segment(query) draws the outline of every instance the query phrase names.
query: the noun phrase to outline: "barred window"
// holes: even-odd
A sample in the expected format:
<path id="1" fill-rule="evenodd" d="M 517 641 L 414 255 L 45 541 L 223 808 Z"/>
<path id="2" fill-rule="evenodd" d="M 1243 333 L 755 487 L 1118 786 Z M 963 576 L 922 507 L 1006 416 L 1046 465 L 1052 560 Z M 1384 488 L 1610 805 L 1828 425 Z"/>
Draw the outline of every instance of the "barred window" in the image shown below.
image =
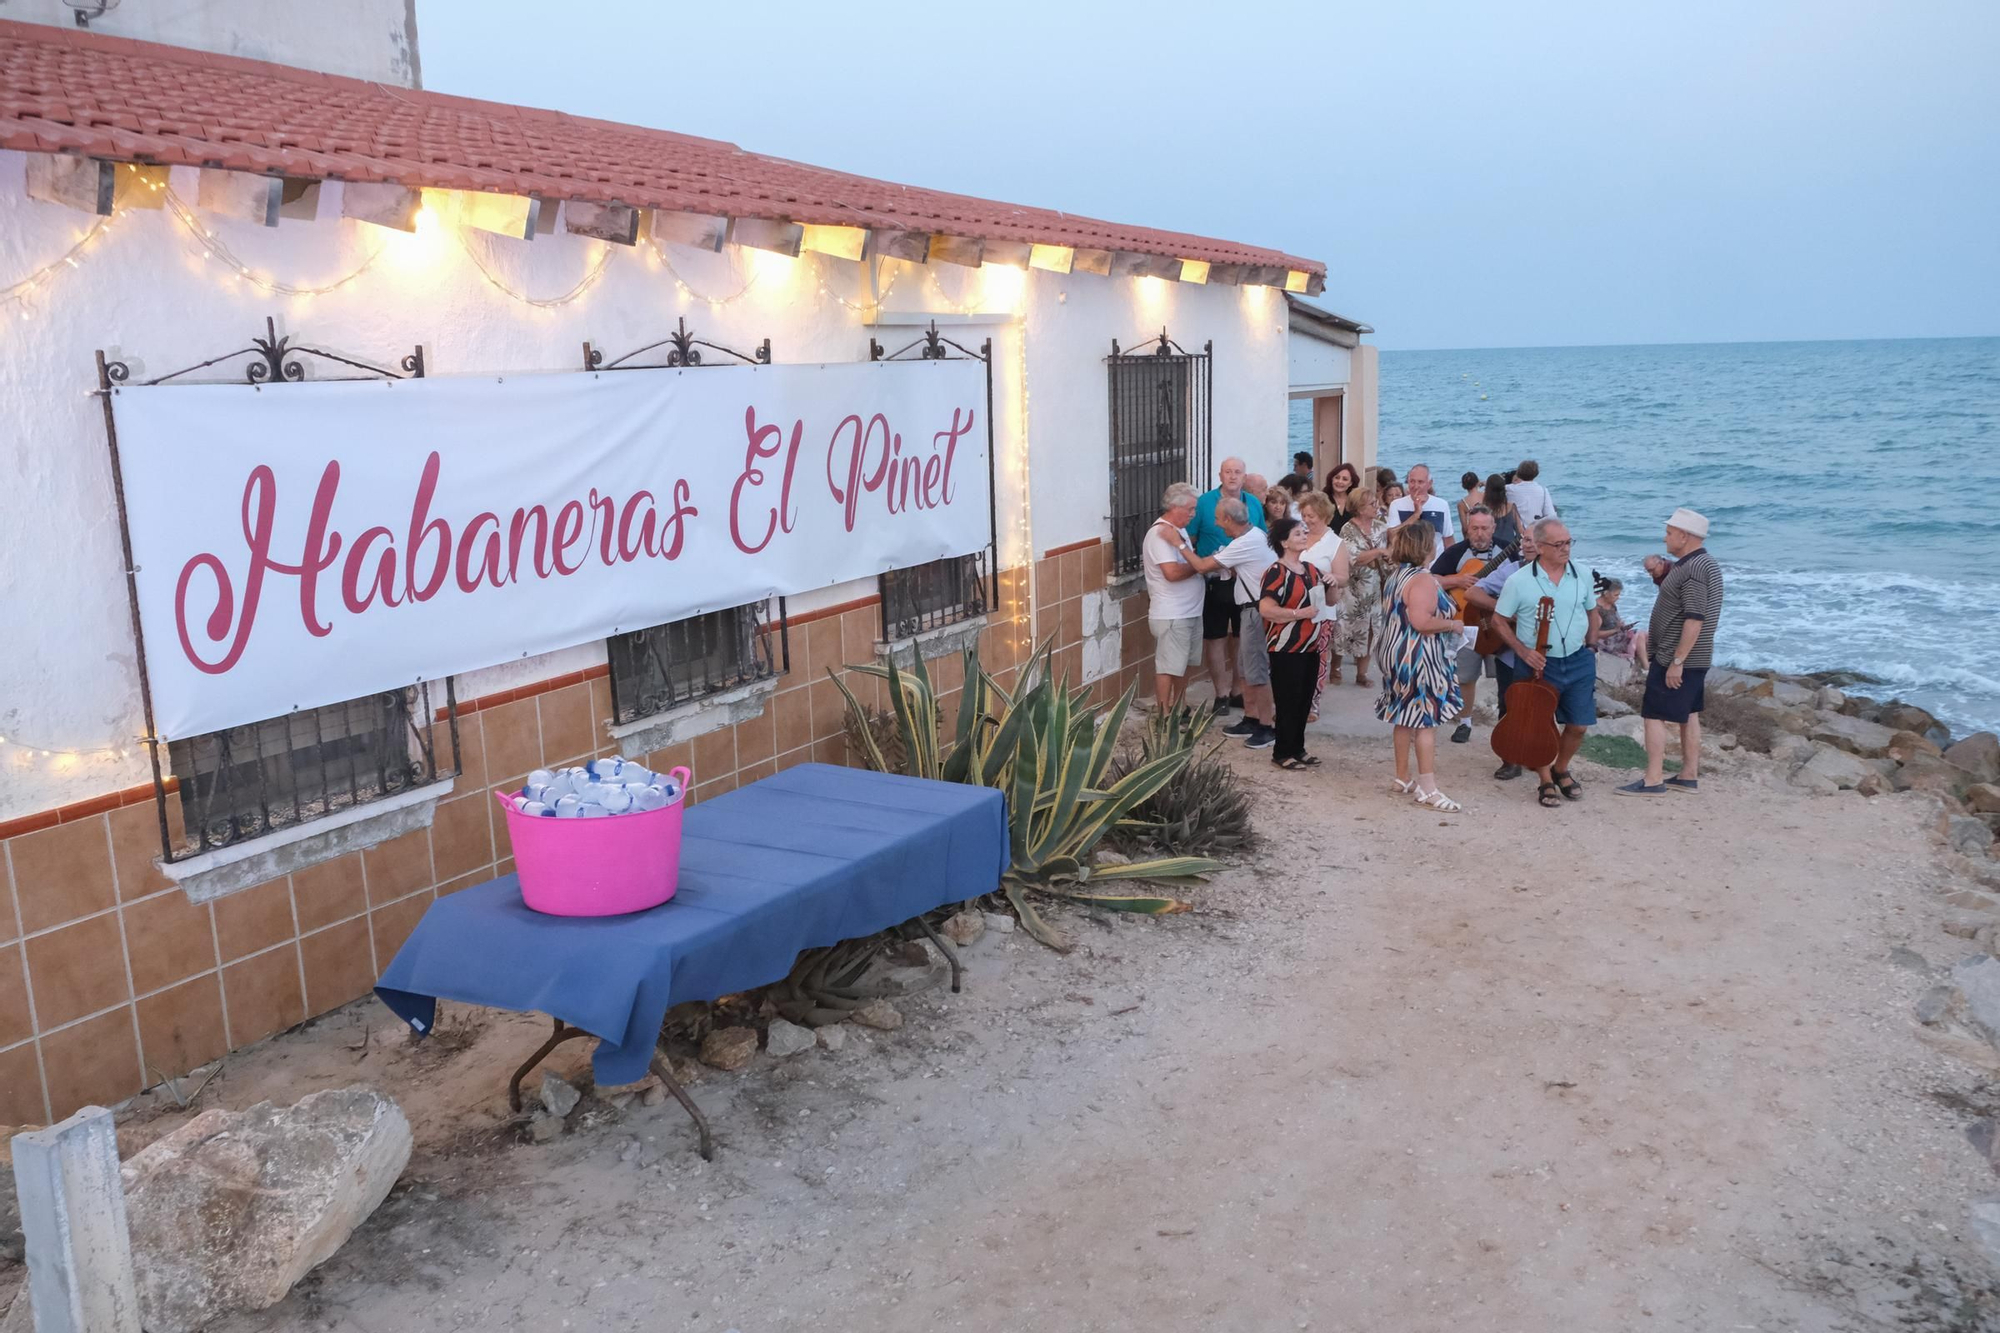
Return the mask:
<path id="1" fill-rule="evenodd" d="M 402 688 L 169 743 L 168 762 L 176 780 L 186 834 L 182 846 L 167 848 L 167 859 L 177 860 L 299 826 L 451 777 L 458 771 L 455 693 L 447 680 L 437 709 L 429 684 Z"/>
<path id="2" fill-rule="evenodd" d="M 1187 481 L 1202 489 L 1209 484 L 1212 407 L 1210 396 L 1212 343 L 1199 354 L 1187 354 L 1163 334 L 1129 353 L 1121 353 L 1115 341 L 1108 361 L 1109 375 L 1111 450 L 1110 501 L 1114 575 L 1139 570 L 1142 542 L 1152 522 L 1159 514 L 1163 492 L 1170 483 Z"/>
<path id="3" fill-rule="evenodd" d="M 987 614 L 990 608 L 991 594 L 989 550 L 984 550 L 967 555 L 948 557 L 925 564 L 883 573 L 879 580 L 882 615 L 882 637 L 889 642 Z"/>
<path id="4" fill-rule="evenodd" d="M 761 602 L 704 614 L 612 637 L 607 642 L 614 721 L 622 724 L 648 717 L 714 694 L 777 676 L 790 662 L 782 599 L 777 599 L 775 615 L 772 603 Z"/>

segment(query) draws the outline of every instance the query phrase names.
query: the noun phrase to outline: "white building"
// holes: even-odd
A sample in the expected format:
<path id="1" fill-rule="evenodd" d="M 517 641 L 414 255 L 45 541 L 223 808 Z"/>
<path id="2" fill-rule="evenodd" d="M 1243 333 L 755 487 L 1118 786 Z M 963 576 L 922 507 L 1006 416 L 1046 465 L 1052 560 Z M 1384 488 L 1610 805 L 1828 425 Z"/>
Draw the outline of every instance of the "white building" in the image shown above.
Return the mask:
<path id="1" fill-rule="evenodd" d="M 1134 548 L 1167 480 L 1208 482 L 1217 457 L 1241 453 L 1274 476 L 1286 469 L 1288 397 L 1313 397 L 1322 465 L 1374 459 L 1374 359 L 1357 326 L 1286 298 L 1324 285 L 1324 265 L 1275 251 L 901 187 L 761 157 L 713 141 L 423 93 L 408 0 L 367 0 L 366 23 L 313 6 L 260 7 L 254 35 L 209 18 L 190 29 L 131 4 L 75 24 L 80 5 L 34 0 L 0 25 L 0 317 L 11 375 L 0 401 L 6 456 L 0 730 L 0 1122 L 37 1122 L 124 1096 L 364 994 L 433 897 L 512 869 L 488 792 L 531 768 L 619 750 L 694 769 L 699 798 L 811 758 L 843 761 L 839 697 L 827 674 L 914 635 L 950 683 L 964 642 L 1011 671 L 1033 643 L 1054 638 L 1059 666 L 1110 693 L 1144 676 L 1150 651 Z M 675 350 L 788 366 L 921 356 L 933 326 L 947 355 L 987 352 L 995 493 L 974 554 L 899 575 L 786 592 L 782 601 L 591 640 L 206 736 L 168 736 L 153 756 L 102 385 L 217 382 L 276 397 L 298 377 L 585 375 L 586 344 L 604 363 L 659 364 Z M 213 442 L 191 438 L 189 466 L 206 463 Z"/>

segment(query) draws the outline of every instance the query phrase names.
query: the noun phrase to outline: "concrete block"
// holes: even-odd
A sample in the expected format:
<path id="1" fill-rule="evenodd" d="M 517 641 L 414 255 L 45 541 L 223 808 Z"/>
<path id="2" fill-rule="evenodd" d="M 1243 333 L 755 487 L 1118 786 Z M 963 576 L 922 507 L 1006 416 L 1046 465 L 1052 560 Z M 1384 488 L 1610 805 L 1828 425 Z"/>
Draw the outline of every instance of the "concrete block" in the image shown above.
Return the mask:
<path id="1" fill-rule="evenodd" d="M 143 1333 L 113 1116 L 104 1108 L 86 1107 L 54 1126 L 14 1136 L 12 1152 L 28 1266 L 27 1297 L 32 1300 L 36 1333 Z"/>

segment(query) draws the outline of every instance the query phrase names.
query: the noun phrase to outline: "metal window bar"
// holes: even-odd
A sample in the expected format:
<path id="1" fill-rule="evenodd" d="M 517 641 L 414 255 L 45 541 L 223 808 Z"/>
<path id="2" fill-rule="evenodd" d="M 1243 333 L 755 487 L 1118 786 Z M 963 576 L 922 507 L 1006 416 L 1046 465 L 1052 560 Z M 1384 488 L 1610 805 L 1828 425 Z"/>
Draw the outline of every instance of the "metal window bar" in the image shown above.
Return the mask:
<path id="1" fill-rule="evenodd" d="M 1114 340 L 1107 362 L 1110 415 L 1110 515 L 1114 575 L 1138 571 L 1144 534 L 1159 513 L 1162 494 L 1168 485 L 1183 480 L 1205 488 L 1210 475 L 1212 427 L 1212 341 L 1199 353 L 1188 353 L 1163 332 L 1128 353 Z"/>
<path id="2" fill-rule="evenodd" d="M 428 683 L 212 734 L 166 742 L 157 736 L 144 638 L 139 620 L 127 507 L 113 402 L 116 389 L 131 380 L 130 366 L 98 350 L 95 360 L 127 577 L 128 607 L 136 657 L 159 831 L 164 856 L 174 860 L 295 825 L 457 773 L 460 756 L 454 684 L 444 681 L 445 705 L 434 712 Z M 233 382 L 185 377 L 247 357 L 239 383 L 256 386 L 304 382 L 308 364 L 324 362 L 362 374 L 333 374 L 330 379 L 420 379 L 427 371 L 421 344 L 399 359 L 400 370 L 381 367 L 277 335 L 273 316 L 262 338 L 252 337 L 248 345 L 141 382 L 148 385 Z M 177 843 L 168 814 L 168 774 L 177 780 L 185 834 Z M 436 727 L 446 722 L 450 765 L 442 766 Z M 404 723 L 389 725 L 390 700 L 397 700 Z"/>
<path id="3" fill-rule="evenodd" d="M 168 860 L 177 860 L 297 826 L 441 780 L 456 771 L 456 702 L 453 684 L 446 680 L 442 707 L 435 707 L 430 683 L 397 689 L 169 743 L 167 749 L 182 808 L 185 835 L 180 844 L 168 848 Z M 449 768 L 439 763 L 448 743 L 452 760 Z"/>
<path id="4" fill-rule="evenodd" d="M 660 714 L 699 699 L 777 676 L 790 667 L 785 598 L 707 613 L 615 636 L 606 641 L 614 721 L 621 724 Z"/>
<path id="5" fill-rule="evenodd" d="M 871 362 L 910 360 L 928 361 L 975 360 L 984 363 L 987 452 L 989 476 L 989 535 L 985 550 L 967 556 L 950 557 L 902 570 L 886 571 L 878 580 L 883 638 L 891 641 L 985 614 L 998 606 L 997 494 L 993 402 L 993 340 L 985 338 L 976 351 L 940 334 L 935 320 L 918 338 L 891 352 L 871 336 L 868 348 Z"/>

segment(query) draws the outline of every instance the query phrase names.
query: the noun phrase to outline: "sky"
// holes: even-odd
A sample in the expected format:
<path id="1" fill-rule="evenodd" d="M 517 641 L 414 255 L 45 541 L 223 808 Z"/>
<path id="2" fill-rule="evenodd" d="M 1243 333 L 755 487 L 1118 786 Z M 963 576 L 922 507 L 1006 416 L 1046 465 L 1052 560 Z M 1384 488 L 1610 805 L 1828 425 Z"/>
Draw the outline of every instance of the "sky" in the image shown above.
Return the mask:
<path id="1" fill-rule="evenodd" d="M 859 6 L 838 4 L 553 6 L 542 0 L 417 0 L 424 86 L 718 138 L 753 151 L 922 186 L 1273 247 L 1327 262 L 1326 307 L 1373 325 L 1384 349 L 2000 335 L 2000 4 L 1992 0 L 1770 0 L 1627 4 L 1208 3 Z"/>

